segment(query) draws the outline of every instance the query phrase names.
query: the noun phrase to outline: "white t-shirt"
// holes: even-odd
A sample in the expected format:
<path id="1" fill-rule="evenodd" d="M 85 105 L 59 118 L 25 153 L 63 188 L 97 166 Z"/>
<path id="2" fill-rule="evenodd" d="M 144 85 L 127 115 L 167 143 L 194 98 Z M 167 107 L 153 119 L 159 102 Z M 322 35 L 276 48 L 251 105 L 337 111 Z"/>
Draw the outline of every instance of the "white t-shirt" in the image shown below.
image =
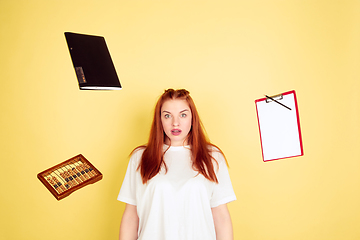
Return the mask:
<path id="1" fill-rule="evenodd" d="M 137 211 L 139 218 L 138 240 L 216 240 L 214 224 L 212 216 L 211 208 L 236 200 L 225 160 L 221 153 L 214 149 L 213 156 L 219 164 L 219 168 L 214 164 L 215 171 L 219 184 L 215 183 L 208 180 L 201 174 L 193 170 L 191 160 L 191 150 L 187 147 L 175 147 L 171 146 L 164 155 L 164 159 L 168 169 L 167 174 L 163 168 L 160 173 L 151 179 L 145 184 L 142 183 L 142 179 L 140 173 L 137 169 L 144 150 L 138 150 L 134 152 L 130 159 L 125 177 L 117 199 L 128 204 L 137 206 Z M 167 149 L 168 145 L 163 148 Z"/>

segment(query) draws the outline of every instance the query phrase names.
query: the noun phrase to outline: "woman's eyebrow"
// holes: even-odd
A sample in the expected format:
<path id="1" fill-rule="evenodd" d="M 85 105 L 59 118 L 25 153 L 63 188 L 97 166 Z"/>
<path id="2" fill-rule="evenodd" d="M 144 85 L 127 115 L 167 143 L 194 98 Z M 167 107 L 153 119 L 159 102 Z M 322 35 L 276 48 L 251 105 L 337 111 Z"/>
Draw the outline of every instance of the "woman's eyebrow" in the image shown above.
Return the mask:
<path id="1" fill-rule="evenodd" d="M 182 113 L 187 111 L 191 111 L 189 109 L 185 109 L 179 112 Z M 171 114 L 171 112 L 166 110 L 163 110 L 162 113 L 167 113 Z"/>

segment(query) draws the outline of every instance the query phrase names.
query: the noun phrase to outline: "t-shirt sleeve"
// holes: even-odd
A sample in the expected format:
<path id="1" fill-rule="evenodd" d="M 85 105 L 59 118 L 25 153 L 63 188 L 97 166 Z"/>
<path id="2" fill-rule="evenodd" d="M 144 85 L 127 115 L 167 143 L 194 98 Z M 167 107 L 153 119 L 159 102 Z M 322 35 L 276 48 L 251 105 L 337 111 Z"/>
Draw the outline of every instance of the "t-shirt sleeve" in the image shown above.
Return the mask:
<path id="1" fill-rule="evenodd" d="M 136 181 L 137 167 L 138 152 L 135 152 L 131 157 L 128 165 L 124 180 L 121 187 L 117 200 L 118 200 L 125 203 L 133 205 L 137 205 L 136 202 Z"/>
<path id="2" fill-rule="evenodd" d="M 215 151 L 214 156 L 217 161 L 219 166 L 218 170 L 215 163 L 215 169 L 217 169 L 216 175 L 218 180 L 218 181 L 217 185 L 215 182 L 215 184 L 212 196 L 210 202 L 211 207 L 213 208 L 223 204 L 225 204 L 233 201 L 236 200 L 236 196 L 233 189 L 226 162 L 223 156 L 220 152 L 216 152 Z"/>

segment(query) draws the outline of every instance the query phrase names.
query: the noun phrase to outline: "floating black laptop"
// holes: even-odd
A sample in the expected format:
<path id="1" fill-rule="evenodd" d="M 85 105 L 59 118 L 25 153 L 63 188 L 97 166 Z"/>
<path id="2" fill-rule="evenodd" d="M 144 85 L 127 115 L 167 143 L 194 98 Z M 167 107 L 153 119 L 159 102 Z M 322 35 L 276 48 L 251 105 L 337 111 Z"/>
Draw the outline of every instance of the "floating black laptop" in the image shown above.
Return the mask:
<path id="1" fill-rule="evenodd" d="M 121 85 L 104 38 L 105 37 L 66 32 L 65 31 L 65 36 L 71 57 L 73 65 L 74 66 L 80 89 L 85 90 L 117 90 L 121 89 Z"/>

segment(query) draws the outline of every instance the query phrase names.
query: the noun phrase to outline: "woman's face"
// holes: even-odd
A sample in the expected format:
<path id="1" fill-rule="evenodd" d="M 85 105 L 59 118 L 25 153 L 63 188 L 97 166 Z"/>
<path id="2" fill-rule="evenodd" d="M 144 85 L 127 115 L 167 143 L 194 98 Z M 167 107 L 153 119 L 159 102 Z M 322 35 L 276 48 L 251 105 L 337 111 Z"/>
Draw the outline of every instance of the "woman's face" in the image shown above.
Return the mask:
<path id="1" fill-rule="evenodd" d="M 187 136 L 191 129 L 192 124 L 192 114 L 189 106 L 186 100 L 178 99 L 169 99 L 162 104 L 161 111 L 161 120 L 164 131 L 166 135 L 165 143 L 172 146 L 178 146 L 187 145 Z"/>

